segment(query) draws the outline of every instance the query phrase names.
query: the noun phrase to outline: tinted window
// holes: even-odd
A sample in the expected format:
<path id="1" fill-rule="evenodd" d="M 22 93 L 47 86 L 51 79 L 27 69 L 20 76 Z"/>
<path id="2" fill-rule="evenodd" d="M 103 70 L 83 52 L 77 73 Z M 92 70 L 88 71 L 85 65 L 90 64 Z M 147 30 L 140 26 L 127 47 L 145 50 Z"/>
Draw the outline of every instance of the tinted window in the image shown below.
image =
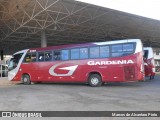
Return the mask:
<path id="1" fill-rule="evenodd" d="M 112 45 L 112 52 L 122 52 L 122 45 Z"/>
<path id="2" fill-rule="evenodd" d="M 134 45 L 132 44 L 123 44 L 123 51 L 131 51 L 131 53 L 134 49 Z"/>
<path id="3" fill-rule="evenodd" d="M 39 52 L 38 55 L 38 61 L 44 61 L 44 52 Z"/>
<path id="4" fill-rule="evenodd" d="M 59 51 L 55 51 L 54 54 L 54 60 L 61 60 L 61 52 Z"/>
<path id="5" fill-rule="evenodd" d="M 17 65 L 18 63 L 21 58 L 23 54 L 24 53 L 20 53 L 15 55 L 14 54 L 14 58 Z"/>
<path id="6" fill-rule="evenodd" d="M 69 58 L 69 50 L 62 50 L 61 53 L 61 59 L 64 60 L 68 60 Z"/>
<path id="7" fill-rule="evenodd" d="M 100 57 L 102 58 L 109 57 L 109 46 L 101 46 L 100 49 Z"/>
<path id="8" fill-rule="evenodd" d="M 91 47 L 90 50 L 90 58 L 99 58 L 99 47 Z"/>
<path id="9" fill-rule="evenodd" d="M 125 56 L 133 53 L 134 49 L 134 44 L 128 43 L 130 44 L 124 44 L 112 45 L 112 57 L 116 57 Z"/>
<path id="10" fill-rule="evenodd" d="M 120 53 L 116 52 L 118 53 L 112 53 L 112 57 L 119 57 L 123 56 L 123 52 L 118 52 Z"/>
<path id="11" fill-rule="evenodd" d="M 71 58 L 72 60 L 77 59 L 79 59 L 79 49 L 71 49 Z"/>
<path id="12" fill-rule="evenodd" d="M 84 59 L 88 58 L 88 48 L 80 48 L 80 59 Z"/>
<path id="13" fill-rule="evenodd" d="M 36 62 L 36 53 L 32 53 L 31 60 L 32 62 Z"/>
<path id="14" fill-rule="evenodd" d="M 45 61 L 51 61 L 52 59 L 52 51 L 46 51 L 45 54 Z"/>
<path id="15" fill-rule="evenodd" d="M 159 49 L 156 49 L 156 55 L 159 55 L 160 51 Z"/>
<path id="16" fill-rule="evenodd" d="M 25 57 L 24 62 L 31 62 L 31 55 L 32 54 L 28 53 L 27 54 Z"/>
<path id="17" fill-rule="evenodd" d="M 111 46 L 112 52 L 112 57 L 119 57 L 123 55 L 123 54 L 122 50 L 123 52 L 122 48 L 122 44 L 118 45 L 113 45 Z"/>
<path id="18" fill-rule="evenodd" d="M 142 57 L 148 58 L 148 50 L 144 50 L 144 56 Z"/>
<path id="19" fill-rule="evenodd" d="M 2 65 L 2 70 L 5 70 L 6 67 Z"/>

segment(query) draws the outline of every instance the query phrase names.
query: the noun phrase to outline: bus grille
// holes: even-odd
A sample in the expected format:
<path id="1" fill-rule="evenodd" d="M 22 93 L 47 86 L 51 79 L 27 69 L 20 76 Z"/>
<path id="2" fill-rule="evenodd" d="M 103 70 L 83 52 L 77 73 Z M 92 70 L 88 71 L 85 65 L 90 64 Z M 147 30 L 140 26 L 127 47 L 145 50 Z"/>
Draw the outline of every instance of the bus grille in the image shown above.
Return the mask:
<path id="1" fill-rule="evenodd" d="M 133 66 L 125 66 L 124 68 L 125 76 L 125 80 L 134 80 L 135 78 L 135 67 Z"/>

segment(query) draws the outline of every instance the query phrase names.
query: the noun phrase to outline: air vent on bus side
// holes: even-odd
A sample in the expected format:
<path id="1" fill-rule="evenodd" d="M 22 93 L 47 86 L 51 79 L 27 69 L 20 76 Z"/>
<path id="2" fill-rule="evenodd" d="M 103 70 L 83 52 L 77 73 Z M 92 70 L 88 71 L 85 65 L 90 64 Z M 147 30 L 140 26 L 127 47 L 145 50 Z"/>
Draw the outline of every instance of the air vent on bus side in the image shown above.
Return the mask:
<path id="1" fill-rule="evenodd" d="M 133 66 L 124 66 L 125 80 L 134 80 L 135 78 L 135 67 Z"/>

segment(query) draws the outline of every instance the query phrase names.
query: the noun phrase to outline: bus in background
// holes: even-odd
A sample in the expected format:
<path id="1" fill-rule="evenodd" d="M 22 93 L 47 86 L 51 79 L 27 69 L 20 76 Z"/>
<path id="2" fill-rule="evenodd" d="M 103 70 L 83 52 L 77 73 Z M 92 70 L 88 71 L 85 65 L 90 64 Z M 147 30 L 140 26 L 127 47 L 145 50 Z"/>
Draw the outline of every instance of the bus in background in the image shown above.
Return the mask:
<path id="1" fill-rule="evenodd" d="M 150 81 L 152 78 L 153 80 L 155 75 L 155 71 L 154 56 L 153 49 L 150 47 L 144 47 L 144 60 L 145 74 L 146 77 L 150 77 Z"/>
<path id="2" fill-rule="evenodd" d="M 99 42 L 80 44 L 76 44 L 56 46 L 43 48 L 35 48 L 23 50 L 15 53 L 10 61 L 9 66 L 9 71 L 8 76 L 9 80 L 14 81 L 21 81 L 25 84 L 31 84 L 31 82 L 76 82 L 87 83 L 91 86 L 100 86 L 104 83 L 109 82 L 121 82 L 140 81 L 144 79 L 143 52 L 143 46 L 141 40 L 137 39 L 128 39 L 124 40 L 120 40 L 103 42 Z"/>

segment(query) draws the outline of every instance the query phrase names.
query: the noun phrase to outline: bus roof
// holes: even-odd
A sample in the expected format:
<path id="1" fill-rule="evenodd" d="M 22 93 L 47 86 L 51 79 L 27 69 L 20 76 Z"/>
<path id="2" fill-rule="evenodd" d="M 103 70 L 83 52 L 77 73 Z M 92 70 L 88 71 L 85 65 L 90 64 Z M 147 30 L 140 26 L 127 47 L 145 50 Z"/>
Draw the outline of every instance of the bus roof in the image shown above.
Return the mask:
<path id="1" fill-rule="evenodd" d="M 41 48 L 34 48 L 22 50 L 17 52 L 12 55 L 15 55 L 21 53 L 27 52 L 29 50 L 38 51 L 53 50 L 64 49 L 71 48 L 86 47 L 92 46 L 103 45 L 117 44 L 122 43 L 132 42 L 136 42 L 141 44 L 142 43 L 140 39 L 126 39 L 124 40 L 118 40 L 112 41 L 98 42 L 85 43 L 79 44 L 72 44 L 62 45 L 56 46 L 52 46 Z M 138 50 L 141 48 L 137 48 L 136 52 L 140 51 L 142 50 Z"/>
<path id="2" fill-rule="evenodd" d="M 96 45 L 100 45 L 115 44 L 129 42 L 141 42 L 141 40 L 139 39 L 126 39 L 124 40 L 117 40 L 113 41 L 99 42 L 84 43 L 80 44 L 69 44 L 65 45 L 53 46 L 41 48 L 31 48 L 30 50 L 42 51 L 45 50 L 54 50 L 55 49 L 56 50 L 61 49 L 65 48 L 64 49 L 68 48 L 83 47 L 87 47 Z"/>
<path id="3" fill-rule="evenodd" d="M 154 58 L 153 48 L 151 47 L 144 47 L 143 49 L 148 51 L 148 59 L 153 58 Z"/>

